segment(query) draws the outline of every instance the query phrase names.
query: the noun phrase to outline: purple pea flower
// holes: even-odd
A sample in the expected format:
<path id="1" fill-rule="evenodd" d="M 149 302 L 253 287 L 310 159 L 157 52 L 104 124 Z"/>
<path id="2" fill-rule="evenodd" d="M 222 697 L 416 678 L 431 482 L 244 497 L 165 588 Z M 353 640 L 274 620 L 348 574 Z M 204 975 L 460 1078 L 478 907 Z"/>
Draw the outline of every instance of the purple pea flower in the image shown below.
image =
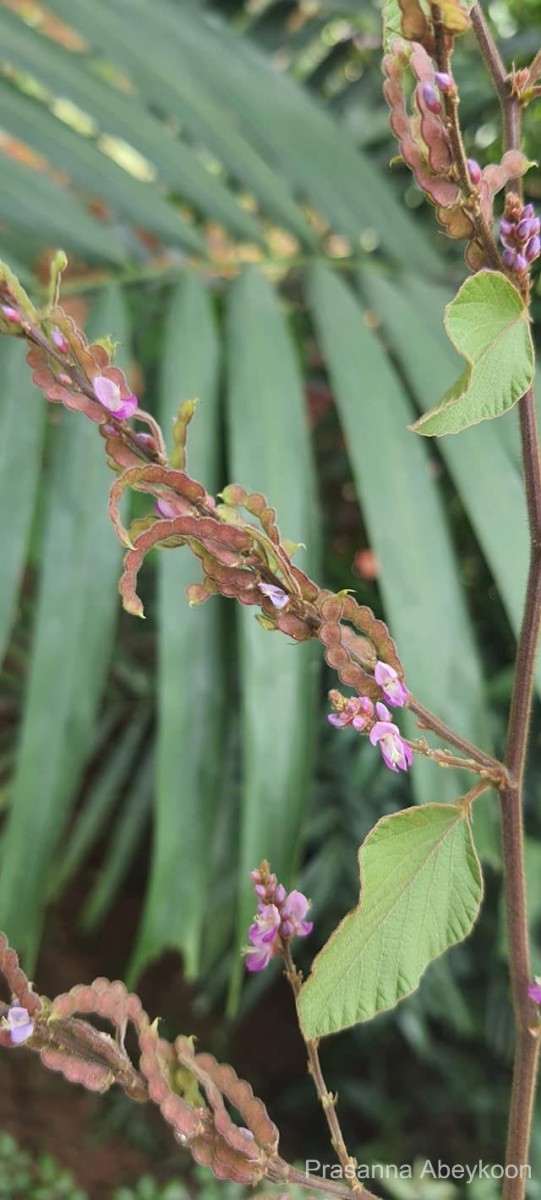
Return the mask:
<path id="1" fill-rule="evenodd" d="M 18 1045 L 22 1044 L 30 1038 L 34 1031 L 34 1025 L 26 1008 L 16 1005 L 12 1005 L 9 1010 L 6 1018 L 10 1033 L 11 1044 Z"/>
<path id="2" fill-rule="evenodd" d="M 541 981 L 537 976 L 534 983 L 528 986 L 528 994 L 531 1000 L 538 1004 L 541 1004 Z"/>
<path id="3" fill-rule="evenodd" d="M 99 402 L 120 420 L 126 419 L 132 416 L 138 407 L 138 402 L 135 395 L 131 395 L 123 399 L 121 393 L 119 385 L 105 376 L 96 376 L 93 381 L 94 393 Z"/>
<path id="4" fill-rule="evenodd" d="M 290 602 L 291 598 L 283 589 L 275 585 L 263 583 L 259 583 L 257 586 L 262 593 L 269 598 L 272 604 L 275 608 L 282 609 L 286 607 Z"/>
<path id="5" fill-rule="evenodd" d="M 383 760 L 388 768 L 396 773 L 400 770 L 407 771 L 413 760 L 413 754 L 411 749 L 401 736 L 398 727 L 389 720 L 391 714 L 382 703 L 376 703 L 376 712 L 379 719 L 374 725 L 369 735 L 372 745 L 379 745 Z"/>
<path id="6" fill-rule="evenodd" d="M 307 936 L 312 932 L 313 922 L 304 920 L 309 907 L 309 900 L 302 892 L 294 890 L 286 896 L 282 909 L 281 935 L 285 938 L 290 938 L 294 936 Z"/>
<path id="7" fill-rule="evenodd" d="M 424 83 L 421 90 L 423 102 L 429 111 L 435 114 L 441 113 L 442 109 L 442 104 L 436 93 L 434 87 L 428 83 Z"/>
<path id="8" fill-rule="evenodd" d="M 409 692 L 404 683 L 400 680 L 396 671 L 391 666 L 378 660 L 374 672 L 375 681 L 381 688 L 385 698 L 392 707 L 401 707 L 405 705 L 409 698 Z"/>

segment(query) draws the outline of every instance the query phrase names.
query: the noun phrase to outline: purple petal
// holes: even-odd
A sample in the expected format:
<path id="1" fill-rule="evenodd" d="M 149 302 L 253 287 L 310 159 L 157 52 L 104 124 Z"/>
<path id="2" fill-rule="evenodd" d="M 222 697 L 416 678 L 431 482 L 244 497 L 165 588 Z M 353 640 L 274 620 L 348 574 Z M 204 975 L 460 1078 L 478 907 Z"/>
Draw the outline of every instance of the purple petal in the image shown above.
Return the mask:
<path id="1" fill-rule="evenodd" d="M 14 1005 L 9 1010 L 7 1014 L 7 1021 L 10 1031 L 10 1039 L 13 1044 L 18 1045 L 24 1043 L 33 1034 L 34 1026 L 26 1009 L 20 1006 Z"/>
<path id="2" fill-rule="evenodd" d="M 541 983 L 536 982 L 528 986 L 528 995 L 536 1004 L 541 1004 Z"/>
<path id="3" fill-rule="evenodd" d="M 52 334 L 52 339 L 56 346 L 60 351 L 61 353 L 66 354 L 69 349 L 69 345 L 66 338 L 60 331 L 54 330 Z"/>
<path id="4" fill-rule="evenodd" d="M 262 593 L 269 598 L 275 608 L 282 609 L 290 603 L 290 596 L 282 589 L 274 585 L 262 583 L 259 583 L 257 586 Z"/>
<path id="5" fill-rule="evenodd" d="M 519 239 L 524 241 L 528 240 L 531 235 L 532 237 L 532 227 L 533 221 L 530 219 L 523 219 L 518 223 L 517 232 Z"/>
<path id="6" fill-rule="evenodd" d="M 508 268 L 512 269 L 515 267 L 517 255 L 516 251 L 508 247 L 504 251 L 502 257 L 504 263 Z"/>
<path id="7" fill-rule="evenodd" d="M 269 947 L 262 949 L 255 949 L 247 952 L 245 956 L 245 964 L 248 971 L 255 972 L 265 969 L 270 961 L 271 957 L 271 951 Z"/>
<path id="8" fill-rule="evenodd" d="M 383 738 L 389 734 L 399 734 L 398 727 L 394 724 L 388 721 L 377 721 L 373 727 L 369 735 L 369 739 L 372 744 L 375 745 Z"/>
<path id="9" fill-rule="evenodd" d="M 11 306 L 5 305 L 0 307 L 4 316 L 9 320 L 17 324 L 21 324 L 21 317 L 19 313 L 16 309 Z"/>
<path id="10" fill-rule="evenodd" d="M 298 920 L 303 920 L 309 907 L 309 901 L 305 895 L 299 891 L 293 890 L 288 895 L 283 906 L 283 915 Z"/>
<path id="11" fill-rule="evenodd" d="M 533 262 L 539 255 L 541 251 L 541 240 L 539 236 L 535 236 L 530 239 L 526 248 L 526 258 L 529 263 Z"/>
<path id="12" fill-rule="evenodd" d="M 178 515 L 173 504 L 163 497 L 159 497 L 156 501 L 155 508 L 159 515 L 168 519 L 172 519 Z"/>
<path id="13" fill-rule="evenodd" d="M 528 265 L 527 259 L 521 254 L 517 253 L 514 266 L 516 271 L 520 273 L 527 269 Z"/>
<path id="14" fill-rule="evenodd" d="M 390 682 L 398 678 L 397 673 L 391 666 L 379 660 L 376 664 L 374 671 L 374 677 L 379 686 L 384 687 Z"/>
<path id="15" fill-rule="evenodd" d="M 467 164 L 471 180 L 474 185 L 476 185 L 480 182 L 482 174 L 481 168 L 478 162 L 472 159 L 467 159 Z"/>
<path id="16" fill-rule="evenodd" d="M 445 72 L 435 72 L 435 81 L 440 91 L 447 94 L 454 86 L 454 81 L 452 76 Z"/>
<path id="17" fill-rule="evenodd" d="M 375 706 L 377 715 L 380 721 L 389 721 L 391 715 L 387 707 L 383 703 L 378 701 Z"/>
<path id="18" fill-rule="evenodd" d="M 138 407 L 137 399 L 134 394 L 126 398 L 121 398 L 119 385 L 105 376 L 96 376 L 93 381 L 94 393 L 99 402 L 119 419 L 125 419 L 132 416 Z"/>
<path id="19" fill-rule="evenodd" d="M 535 215 L 535 211 L 533 203 L 529 203 L 524 206 L 522 213 L 522 218 L 533 218 Z"/>

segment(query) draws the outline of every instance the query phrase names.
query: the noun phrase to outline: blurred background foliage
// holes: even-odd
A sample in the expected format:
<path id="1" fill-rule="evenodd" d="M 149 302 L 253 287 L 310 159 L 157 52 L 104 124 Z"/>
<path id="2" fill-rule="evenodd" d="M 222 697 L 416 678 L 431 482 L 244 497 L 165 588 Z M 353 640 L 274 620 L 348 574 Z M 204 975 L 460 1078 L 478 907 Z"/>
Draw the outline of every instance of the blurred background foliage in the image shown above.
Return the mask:
<path id="1" fill-rule="evenodd" d="M 328 587 L 352 589 L 391 625 L 412 691 L 462 733 L 501 751 L 528 560 L 516 414 L 434 444 L 406 433 L 406 424 L 436 401 L 461 367 L 443 332 L 442 310 L 465 273 L 460 247 L 444 238 L 408 172 L 397 162 L 381 91 L 381 18 L 376 0 L 215 0 L 49 0 L 0 0 L 0 252 L 35 296 L 43 293 L 52 250 L 59 244 L 71 255 L 64 302 L 93 336 L 112 335 L 135 390 L 168 430 L 180 401 L 195 395 L 202 401 L 189 438 L 189 468 L 212 492 L 234 479 L 269 496 L 284 535 L 305 544 L 298 561 Z M 295 879 L 312 896 L 316 926 L 311 952 L 358 897 L 356 848 L 378 816 L 413 802 L 455 798 L 464 780 L 421 763 L 408 779 L 391 777 L 365 741 L 327 727 L 325 693 L 332 682 L 316 647 L 289 645 L 219 599 L 190 612 L 183 591 L 199 574 L 188 553 L 157 553 L 144 571 L 145 624 L 122 615 L 116 590 L 121 554 L 105 511 L 108 473 L 95 429 L 73 414 L 47 411 L 29 380 L 20 345 L 3 340 L 0 350 L 0 519 L 1 525 L 0 676 L 0 922 L 33 970 L 48 904 L 78 921 L 82 939 L 100 938 L 123 894 L 137 898 L 139 919 L 133 939 L 118 925 L 116 971 L 133 983 L 166 950 L 178 951 L 201 1010 L 248 1020 L 254 1005 L 265 1005 L 266 977 L 243 989 L 239 951 L 253 907 L 247 872 L 265 855 L 285 882 Z M 355 1151 L 401 1162 L 451 1144 L 453 1156 L 500 1159 L 512 1034 L 505 961 L 497 819 L 492 800 L 481 813 L 478 833 L 486 869 L 487 904 L 472 938 L 429 969 L 418 994 L 374 1024 L 334 1040 L 328 1049 Z M 500 156 L 497 106 L 470 37 L 458 44 L 455 62 L 468 153 L 484 163 Z M 537 0 L 496 0 L 487 7 L 507 61 L 525 65 L 540 44 L 541 16 Z M 541 970 L 539 722 L 536 712 L 526 811 L 536 969 Z M 304 1078 L 272 1096 L 278 1118 L 315 1110 Z M 526 112 L 528 157 L 540 157 L 540 106 Z M 541 172 L 534 166 L 525 181 L 529 200 L 541 200 Z M 363 1067 L 362 1079 L 348 1071 L 353 1052 Z M 540 1126 L 533 1155 L 541 1163 Z"/>

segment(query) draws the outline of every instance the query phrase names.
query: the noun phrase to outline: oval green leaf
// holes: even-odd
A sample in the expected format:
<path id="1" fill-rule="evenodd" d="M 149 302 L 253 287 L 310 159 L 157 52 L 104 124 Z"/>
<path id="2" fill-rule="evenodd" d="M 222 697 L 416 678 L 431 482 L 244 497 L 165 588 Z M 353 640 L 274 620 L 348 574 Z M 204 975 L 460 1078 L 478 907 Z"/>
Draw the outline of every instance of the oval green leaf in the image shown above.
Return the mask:
<path id="1" fill-rule="evenodd" d="M 312 971 L 299 996 L 299 1017 L 305 1038 L 317 1038 L 368 1020 L 378 1013 L 389 1009 L 415 990 L 427 965 L 469 934 L 479 909 L 483 888 L 480 865 L 473 841 L 468 813 L 461 807 L 435 803 L 404 810 L 381 819 L 369 834 L 359 849 L 361 892 L 359 906 L 345 917 L 315 960 Z"/>

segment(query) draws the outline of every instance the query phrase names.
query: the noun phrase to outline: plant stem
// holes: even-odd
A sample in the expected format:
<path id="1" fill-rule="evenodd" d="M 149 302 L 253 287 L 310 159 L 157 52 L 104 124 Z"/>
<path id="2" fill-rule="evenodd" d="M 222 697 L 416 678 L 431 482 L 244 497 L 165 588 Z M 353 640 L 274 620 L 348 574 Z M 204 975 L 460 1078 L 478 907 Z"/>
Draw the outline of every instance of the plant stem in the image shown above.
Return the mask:
<path id="1" fill-rule="evenodd" d="M 317 1039 L 304 1039 L 308 1058 L 308 1069 L 313 1079 L 319 1100 L 330 1132 L 332 1145 L 335 1150 L 351 1192 L 361 1193 L 367 1198 L 369 1194 L 357 1178 L 356 1172 L 357 1164 L 355 1159 L 348 1154 L 336 1110 L 336 1098 L 327 1088 L 320 1063 Z M 296 1002 L 302 985 L 302 976 L 295 966 L 288 943 L 283 943 L 283 950 L 287 979 L 291 986 Z"/>
<path id="2" fill-rule="evenodd" d="M 514 684 L 508 724 L 506 761 L 510 781 L 500 792 L 502 821 L 504 880 L 508 931 L 509 960 L 515 1022 L 516 1045 L 506 1153 L 506 1165 L 524 1167 L 528 1160 L 538 1065 L 541 1027 L 534 1006 L 528 996 L 528 985 L 531 979 L 523 826 L 523 785 L 541 615 L 541 466 L 533 387 L 518 401 L 523 465 L 530 537 L 530 562 L 522 625 L 517 648 Z M 484 60 L 491 75 L 501 103 L 504 129 L 504 150 L 520 149 L 520 105 L 511 92 L 506 71 L 479 4 L 475 3 L 471 12 L 472 22 Z M 517 1179 L 504 1178 L 503 1200 L 522 1200 L 525 1186 L 519 1171 Z M 521 180 L 512 180 L 508 186 L 522 195 Z"/>
<path id="3" fill-rule="evenodd" d="M 536 1010 L 528 996 L 528 985 L 531 980 L 523 827 L 523 783 L 541 613 L 541 476 L 533 392 L 531 388 L 519 403 L 524 469 L 530 526 L 531 554 L 523 621 L 517 650 L 515 679 L 508 726 L 506 763 L 511 780 L 501 793 L 503 854 L 510 971 L 515 1019 L 516 1043 L 506 1157 L 507 1165 L 527 1165 L 538 1067 L 541 1028 L 535 1014 Z M 524 1193 L 524 1181 L 518 1178 L 504 1180 L 504 1200 L 521 1200 Z"/>
<path id="4" fill-rule="evenodd" d="M 443 96 L 443 101 L 448 135 L 452 153 L 454 166 L 463 195 L 468 198 L 468 210 L 475 232 L 475 236 L 483 249 L 489 266 L 496 270 L 502 269 L 500 255 L 490 227 L 481 209 L 479 189 L 472 183 L 462 136 L 458 112 L 459 100 L 457 90 L 454 88 Z M 435 44 L 435 54 L 438 70 L 452 76 L 450 43 L 445 29 L 441 7 L 432 4 Z"/>
<path id="5" fill-rule="evenodd" d="M 495 772 L 502 780 L 505 776 L 505 768 L 498 760 L 486 753 L 454 731 L 442 720 L 428 708 L 420 703 L 414 696 L 410 695 L 407 708 L 418 717 L 420 727 L 431 731 L 443 740 L 462 752 L 465 756 L 483 768 L 491 772 Z"/>

